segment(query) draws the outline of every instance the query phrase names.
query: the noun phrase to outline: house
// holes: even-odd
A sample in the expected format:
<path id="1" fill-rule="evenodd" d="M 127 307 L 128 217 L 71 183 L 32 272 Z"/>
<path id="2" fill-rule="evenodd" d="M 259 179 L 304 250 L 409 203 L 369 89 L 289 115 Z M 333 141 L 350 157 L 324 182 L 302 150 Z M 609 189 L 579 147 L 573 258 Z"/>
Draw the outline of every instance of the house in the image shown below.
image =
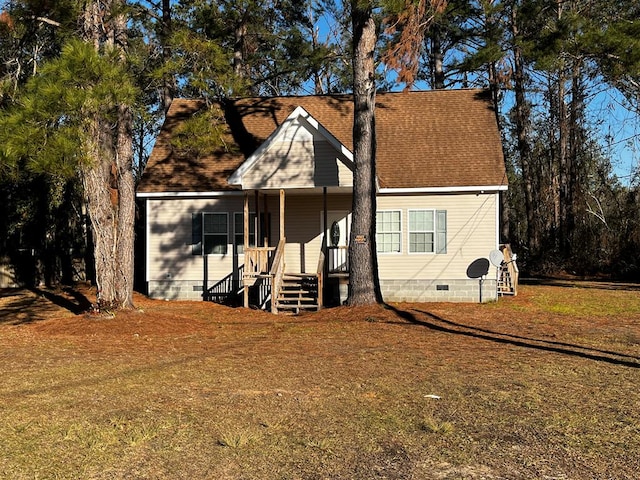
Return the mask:
<path id="1" fill-rule="evenodd" d="M 146 235 L 146 281 L 151 298 L 227 300 L 238 294 L 245 305 L 271 306 L 272 310 L 315 308 L 344 300 L 349 278 L 348 248 L 352 202 L 353 169 L 352 142 L 353 103 L 350 95 L 235 99 L 214 106 L 219 115 L 220 144 L 205 155 L 178 148 L 175 139 L 184 133 L 184 122 L 205 107 L 202 101 L 177 99 L 172 103 L 136 193 L 142 201 Z M 467 272 L 474 260 L 485 257 L 499 246 L 499 194 L 508 187 L 497 121 L 487 93 L 481 90 L 381 93 L 376 96 L 377 164 L 377 190 L 376 237 L 381 288 L 385 301 L 472 301 L 496 299 L 497 294 L 495 268 L 484 278 L 469 278 Z"/>

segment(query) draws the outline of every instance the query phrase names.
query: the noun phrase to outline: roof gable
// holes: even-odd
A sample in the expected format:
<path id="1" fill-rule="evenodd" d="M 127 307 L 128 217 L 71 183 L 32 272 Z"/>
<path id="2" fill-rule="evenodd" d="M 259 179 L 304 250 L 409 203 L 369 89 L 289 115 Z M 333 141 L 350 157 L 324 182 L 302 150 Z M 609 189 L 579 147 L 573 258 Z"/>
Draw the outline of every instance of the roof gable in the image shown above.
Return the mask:
<path id="1" fill-rule="evenodd" d="M 298 106 L 286 119 L 247 159 L 228 179 L 228 184 L 240 186 L 244 189 L 338 187 L 351 187 L 353 183 L 353 154 L 342 144 L 319 122 L 302 107 Z"/>

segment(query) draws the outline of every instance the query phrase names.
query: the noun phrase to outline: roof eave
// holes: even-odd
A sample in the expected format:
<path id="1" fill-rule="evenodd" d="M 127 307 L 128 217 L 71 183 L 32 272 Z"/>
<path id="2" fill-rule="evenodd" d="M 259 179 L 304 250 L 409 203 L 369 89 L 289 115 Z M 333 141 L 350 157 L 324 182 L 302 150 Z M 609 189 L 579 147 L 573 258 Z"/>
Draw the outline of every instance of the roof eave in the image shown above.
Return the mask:
<path id="1" fill-rule="evenodd" d="M 230 196 L 234 196 L 243 195 L 243 192 L 239 190 L 220 190 L 216 191 L 178 191 L 156 192 L 136 192 L 136 198 L 176 198 L 180 197 L 184 198 L 195 197 L 207 197 Z"/>
<path id="2" fill-rule="evenodd" d="M 508 191 L 508 185 L 482 185 L 480 186 L 449 186 L 427 187 L 404 187 L 398 188 L 390 187 L 378 189 L 378 193 L 382 195 L 413 194 L 442 193 L 483 193 L 503 191 Z"/>

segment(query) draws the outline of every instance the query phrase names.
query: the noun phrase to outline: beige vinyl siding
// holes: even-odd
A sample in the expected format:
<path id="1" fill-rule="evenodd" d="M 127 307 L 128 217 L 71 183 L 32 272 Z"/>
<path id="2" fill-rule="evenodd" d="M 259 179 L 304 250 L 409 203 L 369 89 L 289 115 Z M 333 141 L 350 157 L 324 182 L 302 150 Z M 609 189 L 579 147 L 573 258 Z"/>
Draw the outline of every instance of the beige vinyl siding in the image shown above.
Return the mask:
<path id="1" fill-rule="evenodd" d="M 497 247 L 496 193 L 486 194 L 415 195 L 378 196 L 378 210 L 397 210 L 401 212 L 402 232 L 400 253 L 378 254 L 380 279 L 386 280 L 411 280 L 466 279 L 466 269 L 473 260 L 482 257 L 488 258 L 489 253 Z M 228 253 L 224 255 L 209 255 L 208 280 L 210 285 L 231 273 L 234 266 L 233 251 L 234 213 L 243 211 L 243 195 L 234 195 L 207 199 L 193 198 L 148 199 L 147 203 L 148 225 L 148 281 L 203 281 L 203 260 L 201 255 L 191 255 L 192 213 L 211 212 L 227 213 L 229 222 Z M 322 242 L 321 213 L 323 209 L 323 194 L 289 194 L 285 198 L 287 248 L 285 257 L 286 271 L 315 273 Z M 447 210 L 447 254 L 421 253 L 408 253 L 408 211 L 418 209 Z M 270 244 L 276 246 L 279 235 L 279 197 L 277 193 L 267 197 L 271 231 Z M 351 194 L 328 194 L 327 209 L 331 211 L 351 211 Z M 250 195 L 250 211 L 255 212 L 254 197 Z M 244 257 L 240 254 L 236 266 L 244 264 Z"/>
<path id="2" fill-rule="evenodd" d="M 233 233 L 233 212 L 243 212 L 243 197 L 239 195 L 213 199 L 148 199 L 148 237 L 147 242 L 148 276 L 147 280 L 203 280 L 203 260 L 201 255 L 192 255 L 192 213 L 227 213 L 229 233 L 227 255 L 209 255 L 209 280 L 213 281 L 221 279 L 232 271 L 233 265 L 232 251 Z M 240 264 L 244 263 L 241 256 Z"/>
<path id="3" fill-rule="evenodd" d="M 400 210 L 402 214 L 402 240 L 401 253 L 378 253 L 379 275 L 381 279 L 466 279 L 466 269 L 472 261 L 481 257 L 488 258 L 490 252 L 498 247 L 497 232 L 496 204 L 498 197 L 497 193 L 481 194 L 468 194 L 432 195 L 379 196 L 377 200 L 377 210 Z M 409 253 L 408 242 L 408 211 L 421 209 L 447 210 L 447 254 L 423 253 Z"/>
<path id="4" fill-rule="evenodd" d="M 352 187 L 353 183 L 353 174 L 340 153 L 330 143 L 325 140 L 314 140 L 315 159 L 314 186 L 324 186 L 329 187 L 333 186 Z"/>
<path id="5" fill-rule="evenodd" d="M 278 142 L 272 145 L 262 157 L 243 177 L 243 188 L 278 188 L 282 187 L 289 188 L 313 187 L 313 140 L 306 140 L 293 143 Z"/>
<path id="6" fill-rule="evenodd" d="M 308 188 L 327 186 L 352 186 L 352 173 L 345 163 L 343 155 L 320 134 L 311 132 L 298 123 L 294 122 L 281 134 L 257 160 L 255 164 L 242 176 L 243 189 Z"/>
<path id="7" fill-rule="evenodd" d="M 242 195 L 212 199 L 149 199 L 148 204 L 149 235 L 148 240 L 148 280 L 203 280 L 203 256 L 191 254 L 191 213 L 210 212 L 228 213 L 229 229 L 229 245 L 226 255 L 209 255 L 209 283 L 216 282 L 231 273 L 234 265 L 232 251 L 234 213 L 243 212 L 243 199 Z M 287 248 L 285 257 L 286 269 L 292 272 L 316 272 L 322 240 L 321 224 L 321 212 L 323 208 L 323 198 L 321 194 L 307 195 L 291 194 L 285 196 L 285 207 Z M 279 198 L 277 194 L 267 196 L 271 233 L 270 244 L 275 247 L 279 239 Z M 330 195 L 327 200 L 328 210 L 351 210 L 351 196 L 342 194 Z M 250 210 L 254 212 L 254 198 L 250 195 Z M 244 262 L 243 255 L 239 255 L 237 264 L 241 266 Z"/>

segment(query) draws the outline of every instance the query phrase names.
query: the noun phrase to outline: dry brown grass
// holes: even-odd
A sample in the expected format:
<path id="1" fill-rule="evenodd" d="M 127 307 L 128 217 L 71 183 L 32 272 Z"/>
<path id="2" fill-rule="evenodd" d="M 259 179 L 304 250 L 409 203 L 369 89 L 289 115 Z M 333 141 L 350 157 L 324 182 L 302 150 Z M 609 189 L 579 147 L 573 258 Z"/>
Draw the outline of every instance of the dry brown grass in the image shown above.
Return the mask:
<path id="1" fill-rule="evenodd" d="M 633 285 L 565 284 L 550 286 L 523 286 L 519 297 L 502 299 L 497 304 L 395 304 L 385 308 L 338 308 L 292 318 L 198 302 L 163 302 L 137 298 L 139 311 L 117 313 L 114 318 L 75 315 L 81 292 L 0 292 L 0 478 L 293 479 L 636 479 L 640 468 L 640 295 Z"/>

